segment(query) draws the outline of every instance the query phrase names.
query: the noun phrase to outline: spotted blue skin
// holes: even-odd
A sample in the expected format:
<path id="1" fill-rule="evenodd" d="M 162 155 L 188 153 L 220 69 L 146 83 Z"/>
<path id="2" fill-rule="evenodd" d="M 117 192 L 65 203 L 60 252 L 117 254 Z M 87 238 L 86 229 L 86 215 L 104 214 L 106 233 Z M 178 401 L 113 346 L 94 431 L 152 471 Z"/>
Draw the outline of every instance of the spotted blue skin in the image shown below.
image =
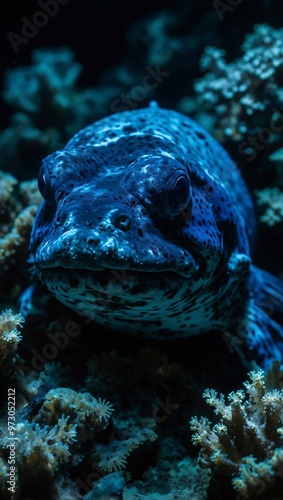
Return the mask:
<path id="1" fill-rule="evenodd" d="M 244 362 L 255 357 L 263 367 L 273 358 L 282 356 L 280 347 L 282 329 L 276 324 L 276 335 L 270 327 L 270 317 L 255 305 L 253 288 L 258 290 L 258 296 L 266 297 L 264 283 L 259 287 L 261 272 L 251 265 L 250 248 L 254 241 L 256 227 L 253 206 L 247 189 L 236 166 L 226 152 L 205 130 L 192 120 L 174 111 L 164 110 L 153 103 L 148 108 L 114 114 L 91 125 L 77 133 L 62 150 L 49 155 L 43 162 L 39 176 L 39 186 L 45 199 L 39 209 L 31 236 L 30 251 L 38 277 L 57 299 L 77 312 L 115 330 L 145 337 L 172 338 L 194 335 L 213 329 L 218 329 L 230 335 Z M 273 299 L 274 282 L 270 279 L 270 295 Z M 276 284 L 280 298 L 282 284 L 277 279 Z M 180 192 L 176 194 L 177 183 Z"/>

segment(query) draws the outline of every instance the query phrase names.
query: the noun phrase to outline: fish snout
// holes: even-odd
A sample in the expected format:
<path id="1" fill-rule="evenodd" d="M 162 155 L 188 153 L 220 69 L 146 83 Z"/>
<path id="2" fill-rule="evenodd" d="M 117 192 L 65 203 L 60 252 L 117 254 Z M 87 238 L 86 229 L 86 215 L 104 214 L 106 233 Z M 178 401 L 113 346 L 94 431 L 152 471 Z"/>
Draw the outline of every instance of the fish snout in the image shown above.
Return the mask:
<path id="1" fill-rule="evenodd" d="M 113 208 L 112 206 L 98 206 L 100 207 L 84 206 L 81 205 L 73 209 L 67 206 L 62 206 L 58 211 L 55 218 L 55 224 L 56 228 L 61 228 L 68 231 L 68 230 L 76 228 L 85 229 L 92 229 L 103 232 L 113 232 L 117 229 L 127 233 L 130 230 L 132 222 L 132 213 L 125 207 L 121 206 Z"/>

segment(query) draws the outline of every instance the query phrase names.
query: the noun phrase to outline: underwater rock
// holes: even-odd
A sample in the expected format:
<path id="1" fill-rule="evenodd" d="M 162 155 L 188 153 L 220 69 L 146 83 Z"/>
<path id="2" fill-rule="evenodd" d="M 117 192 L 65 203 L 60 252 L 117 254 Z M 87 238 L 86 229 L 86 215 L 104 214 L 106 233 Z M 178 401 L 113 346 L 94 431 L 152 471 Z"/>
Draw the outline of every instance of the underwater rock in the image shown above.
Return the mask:
<path id="1" fill-rule="evenodd" d="M 142 479 L 135 481 L 131 484 L 126 486 L 123 491 L 123 500 L 170 500 L 174 499 L 183 500 L 193 499 L 196 500 L 203 500 L 207 498 L 207 489 L 210 477 L 209 471 L 199 469 L 196 459 L 186 455 L 182 450 L 178 459 L 176 456 L 176 451 L 180 451 L 181 446 L 177 443 L 169 438 L 163 445 L 164 450 L 160 459 L 154 466 L 150 466 L 148 470 L 144 473 Z"/>
<path id="2" fill-rule="evenodd" d="M 124 495 L 122 498 L 122 492 L 125 484 L 124 475 L 122 472 L 114 472 L 100 479 L 87 494 L 83 496 L 83 500 L 118 500 L 124 498 Z"/>

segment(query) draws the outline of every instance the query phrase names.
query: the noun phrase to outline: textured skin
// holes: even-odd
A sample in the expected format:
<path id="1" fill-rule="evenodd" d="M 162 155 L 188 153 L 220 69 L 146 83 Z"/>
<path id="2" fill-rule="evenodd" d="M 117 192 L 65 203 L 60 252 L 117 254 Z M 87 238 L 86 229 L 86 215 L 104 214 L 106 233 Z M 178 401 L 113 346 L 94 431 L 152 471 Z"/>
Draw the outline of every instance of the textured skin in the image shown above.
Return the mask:
<path id="1" fill-rule="evenodd" d="M 192 335 L 214 328 L 234 332 L 238 323 L 236 318 L 244 318 L 250 299 L 249 280 L 250 270 L 249 243 L 254 240 L 255 224 L 252 202 L 239 172 L 228 155 L 210 135 L 192 120 L 176 112 L 161 109 L 154 103 L 147 109 L 117 113 L 83 129 L 71 139 L 63 150 L 53 153 L 44 160 L 39 176 L 39 186 L 46 201 L 40 207 L 32 232 L 30 249 L 39 278 L 59 300 L 76 311 L 114 329 L 138 335 L 169 338 Z"/>

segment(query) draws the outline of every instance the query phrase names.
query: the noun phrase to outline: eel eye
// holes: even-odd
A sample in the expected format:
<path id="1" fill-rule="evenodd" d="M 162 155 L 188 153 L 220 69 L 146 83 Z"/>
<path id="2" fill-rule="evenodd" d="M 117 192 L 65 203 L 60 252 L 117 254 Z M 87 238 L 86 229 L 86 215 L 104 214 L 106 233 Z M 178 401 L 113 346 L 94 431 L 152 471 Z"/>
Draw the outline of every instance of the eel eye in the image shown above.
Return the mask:
<path id="1" fill-rule="evenodd" d="M 54 198 L 53 193 L 51 187 L 51 181 L 49 173 L 47 168 L 43 166 L 42 166 L 39 173 L 38 180 L 38 184 L 39 190 L 45 200 L 49 205 L 53 206 L 54 202 Z"/>
<path id="2" fill-rule="evenodd" d="M 169 180 L 167 186 L 167 190 L 169 186 L 169 196 L 168 200 L 172 214 L 176 215 L 182 211 L 188 204 L 190 199 L 191 189 L 191 185 L 189 177 L 185 174 L 180 172 L 176 175 L 172 176 Z"/>

